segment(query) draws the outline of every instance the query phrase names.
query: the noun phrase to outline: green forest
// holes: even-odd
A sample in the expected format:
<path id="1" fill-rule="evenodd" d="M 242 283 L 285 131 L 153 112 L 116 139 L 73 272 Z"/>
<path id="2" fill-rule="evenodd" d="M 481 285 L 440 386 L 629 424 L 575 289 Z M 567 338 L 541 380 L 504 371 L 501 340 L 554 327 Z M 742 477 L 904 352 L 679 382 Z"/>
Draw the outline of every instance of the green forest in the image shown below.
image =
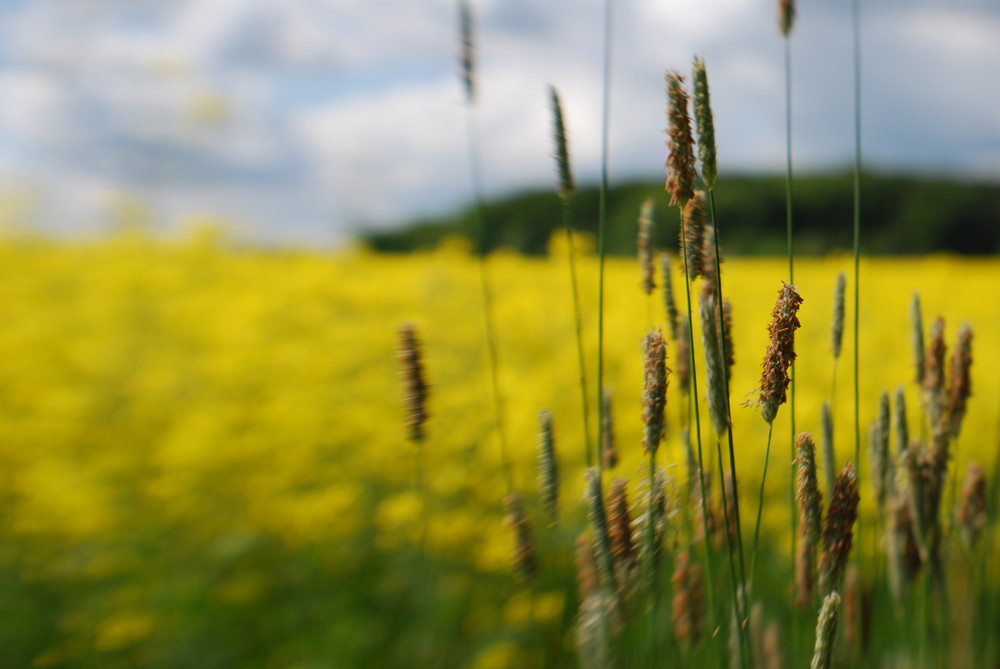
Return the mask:
<path id="1" fill-rule="evenodd" d="M 1000 185 L 924 177 L 868 174 L 862 176 L 862 244 L 865 253 L 878 255 L 947 252 L 988 255 L 1000 252 Z M 530 255 L 545 255 L 550 235 L 562 226 L 560 200 L 554 191 L 533 191 L 495 200 L 484 212 L 485 238 L 479 242 L 476 210 L 469 207 L 440 218 L 420 220 L 389 231 L 365 233 L 361 238 L 374 251 L 394 253 L 436 246 L 445 237 L 461 236 L 476 240 L 472 245 L 489 251 L 504 247 Z M 785 184 L 783 175 L 720 177 L 715 188 L 720 230 L 724 230 L 724 252 L 739 255 L 778 255 L 786 252 Z M 796 177 L 794 188 L 795 254 L 818 255 L 852 249 L 853 174 L 847 173 Z M 656 200 L 657 246 L 663 246 L 677 234 L 676 210 L 669 207 L 662 181 L 637 181 L 611 186 L 608 195 L 607 251 L 613 254 L 634 254 L 636 246 L 636 221 L 642 201 L 651 196 Z M 599 188 L 593 186 L 580 189 L 572 200 L 572 224 L 575 229 L 596 234 L 599 205 Z"/>

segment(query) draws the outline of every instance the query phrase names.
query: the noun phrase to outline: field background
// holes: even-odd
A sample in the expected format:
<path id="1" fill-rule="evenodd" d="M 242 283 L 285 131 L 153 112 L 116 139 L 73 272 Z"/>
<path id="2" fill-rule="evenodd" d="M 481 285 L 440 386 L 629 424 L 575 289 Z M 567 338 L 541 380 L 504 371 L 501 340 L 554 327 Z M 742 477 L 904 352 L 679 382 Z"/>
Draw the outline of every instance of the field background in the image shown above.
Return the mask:
<path id="1" fill-rule="evenodd" d="M 551 258 L 492 254 L 502 390 L 516 483 L 537 518 L 535 459 L 538 410 L 552 410 L 563 481 L 561 525 L 541 537 L 542 576 L 528 588 L 511 578 L 512 538 L 502 522 L 503 483 L 488 384 L 477 265 L 458 241 L 409 256 L 382 256 L 357 248 L 331 253 L 240 249 L 205 233 L 170 243 L 132 231 L 102 241 L 63 243 L 24 238 L 0 243 L 0 588 L 0 665 L 12 667 L 285 667 L 573 665 L 570 626 L 576 607 L 571 544 L 583 525 L 583 446 L 565 247 L 553 242 Z M 913 290 L 922 298 L 926 328 L 940 314 L 950 343 L 962 321 L 973 328 L 973 395 L 952 466 L 962 477 L 968 462 L 981 461 L 992 479 L 998 451 L 1000 391 L 1000 260 L 933 256 L 862 259 L 861 416 L 863 435 L 876 410 L 879 391 L 905 386 L 914 435 L 920 402 L 913 380 L 909 311 Z M 745 514 L 754 511 L 767 426 L 755 410 L 737 405 L 757 384 L 772 306 L 787 268 L 785 259 L 729 258 L 723 265 L 724 290 L 734 305 L 735 369 L 732 380 L 737 458 Z M 664 322 L 662 294 L 641 295 L 639 267 L 632 259 L 614 258 L 607 262 L 606 361 L 622 461 L 615 474 L 639 481 L 645 466 L 641 446 L 642 336 Z M 847 255 L 796 261 L 802 327 L 797 336 L 798 430 L 819 432 L 819 408 L 831 389 L 830 322 L 835 275 L 851 268 Z M 422 456 L 405 440 L 396 361 L 396 327 L 413 320 L 423 341 L 431 417 Z M 787 570 L 788 410 L 783 407 L 776 422 L 764 526 L 772 561 Z M 851 308 L 834 398 L 839 460 L 853 454 Z M 679 489 L 686 479 L 676 426 L 683 406 L 673 384 L 668 395 L 668 439 L 661 456 Z M 585 337 L 594 342 L 597 261 L 585 254 L 580 267 Z M 431 495 L 425 510 L 414 486 L 419 456 Z M 873 554 L 874 532 L 861 550 Z"/>

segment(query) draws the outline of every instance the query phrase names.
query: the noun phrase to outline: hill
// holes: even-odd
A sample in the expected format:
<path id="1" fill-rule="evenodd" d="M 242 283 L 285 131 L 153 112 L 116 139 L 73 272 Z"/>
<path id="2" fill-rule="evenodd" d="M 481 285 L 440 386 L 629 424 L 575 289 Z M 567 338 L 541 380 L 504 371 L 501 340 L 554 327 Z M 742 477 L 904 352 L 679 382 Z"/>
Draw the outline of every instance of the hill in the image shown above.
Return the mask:
<path id="1" fill-rule="evenodd" d="M 862 210 L 863 252 L 870 254 L 917 254 L 946 251 L 964 254 L 1000 254 L 1000 185 L 908 176 L 864 175 L 862 179 Z M 728 254 L 749 255 L 784 254 L 786 247 L 785 189 L 783 176 L 734 176 L 719 179 L 715 193 L 723 245 Z M 848 250 L 852 247 L 853 174 L 797 176 L 793 185 L 796 254 L 812 255 Z M 545 254 L 550 235 L 562 225 L 561 201 L 551 190 L 519 194 L 490 204 L 485 213 L 487 250 L 507 247 L 529 255 Z M 677 237 L 677 213 L 668 204 L 662 181 L 625 183 L 614 186 L 608 194 L 607 250 L 612 254 L 635 253 L 636 219 L 642 200 L 652 196 L 656 201 L 657 242 L 664 246 Z M 400 229 L 363 235 L 362 239 L 375 251 L 392 253 L 436 246 L 444 236 L 472 237 L 474 210 L 469 207 L 443 218 L 418 221 Z M 573 200 L 573 228 L 596 234 L 599 193 L 597 187 L 579 189 Z"/>

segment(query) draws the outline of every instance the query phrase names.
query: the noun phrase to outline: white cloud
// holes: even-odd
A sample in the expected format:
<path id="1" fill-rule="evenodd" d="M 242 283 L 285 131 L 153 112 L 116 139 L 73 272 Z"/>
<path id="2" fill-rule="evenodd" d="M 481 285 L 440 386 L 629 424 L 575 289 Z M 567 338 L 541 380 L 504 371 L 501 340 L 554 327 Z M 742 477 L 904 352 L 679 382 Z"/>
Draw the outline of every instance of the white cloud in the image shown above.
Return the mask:
<path id="1" fill-rule="evenodd" d="M 80 207 L 77 218 L 91 221 L 98 193 L 126 190 L 144 195 L 170 219 L 195 210 L 240 220 L 261 237 L 304 235 L 307 228 L 326 240 L 331 225 L 390 224 L 416 214 L 448 211 L 470 197 L 465 131 L 457 69 L 455 0 L 90 0 L 75 2 L 40 0 L 0 10 L 0 169 L 57 192 Z M 696 51 L 708 62 L 723 171 L 782 168 L 784 159 L 784 106 L 782 49 L 772 0 L 709 0 L 684 4 L 643 0 L 617 5 L 611 129 L 611 178 L 662 176 L 665 156 L 663 70 L 687 70 Z M 875 165 L 929 168 L 941 165 L 1000 178 L 1000 81 L 993 70 L 1000 57 L 1000 11 L 984 0 L 881 0 L 864 5 L 864 129 L 866 160 Z M 581 182 L 597 179 L 600 159 L 602 0 L 483 0 L 475 1 L 482 157 L 487 190 L 494 196 L 524 186 L 553 187 L 547 84 L 557 85 L 563 97 L 575 170 Z M 850 24 L 847 5 L 803 4 L 793 35 L 795 160 L 801 168 L 849 164 L 853 142 Z M 61 225 L 72 219 L 75 209 L 67 205 Z"/>

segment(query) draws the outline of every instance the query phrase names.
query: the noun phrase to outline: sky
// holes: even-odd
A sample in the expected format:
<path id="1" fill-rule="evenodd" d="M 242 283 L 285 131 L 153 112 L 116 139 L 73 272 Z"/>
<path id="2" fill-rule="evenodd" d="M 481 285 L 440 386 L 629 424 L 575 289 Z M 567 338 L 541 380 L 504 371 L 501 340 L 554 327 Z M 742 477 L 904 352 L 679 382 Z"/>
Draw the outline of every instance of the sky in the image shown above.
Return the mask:
<path id="1" fill-rule="evenodd" d="M 416 218 L 449 212 L 470 202 L 468 127 L 479 137 L 484 184 L 489 197 L 555 185 L 547 86 L 554 85 L 562 95 L 574 170 L 580 182 L 596 182 L 600 167 L 604 0 L 472 0 L 476 45 L 477 104 L 467 118 L 458 71 L 457 2 L 450 0 L 0 0 L 0 207 L 52 232 L 87 235 L 105 231 L 124 202 L 139 203 L 157 230 L 176 230 L 198 220 L 226 221 L 239 239 L 262 243 L 337 246 L 362 230 L 391 228 Z M 614 7 L 609 163 L 610 181 L 665 176 L 664 71 L 688 73 L 695 53 L 706 61 L 716 120 L 720 173 L 781 171 L 785 160 L 784 43 L 778 30 L 776 3 L 769 0 L 617 0 Z M 995 0 L 862 0 L 862 145 L 867 168 L 946 174 L 1000 183 L 1000 4 Z M 811 0 L 800 3 L 791 38 L 794 164 L 800 171 L 849 168 L 853 160 L 853 95 L 849 1 Z"/>

